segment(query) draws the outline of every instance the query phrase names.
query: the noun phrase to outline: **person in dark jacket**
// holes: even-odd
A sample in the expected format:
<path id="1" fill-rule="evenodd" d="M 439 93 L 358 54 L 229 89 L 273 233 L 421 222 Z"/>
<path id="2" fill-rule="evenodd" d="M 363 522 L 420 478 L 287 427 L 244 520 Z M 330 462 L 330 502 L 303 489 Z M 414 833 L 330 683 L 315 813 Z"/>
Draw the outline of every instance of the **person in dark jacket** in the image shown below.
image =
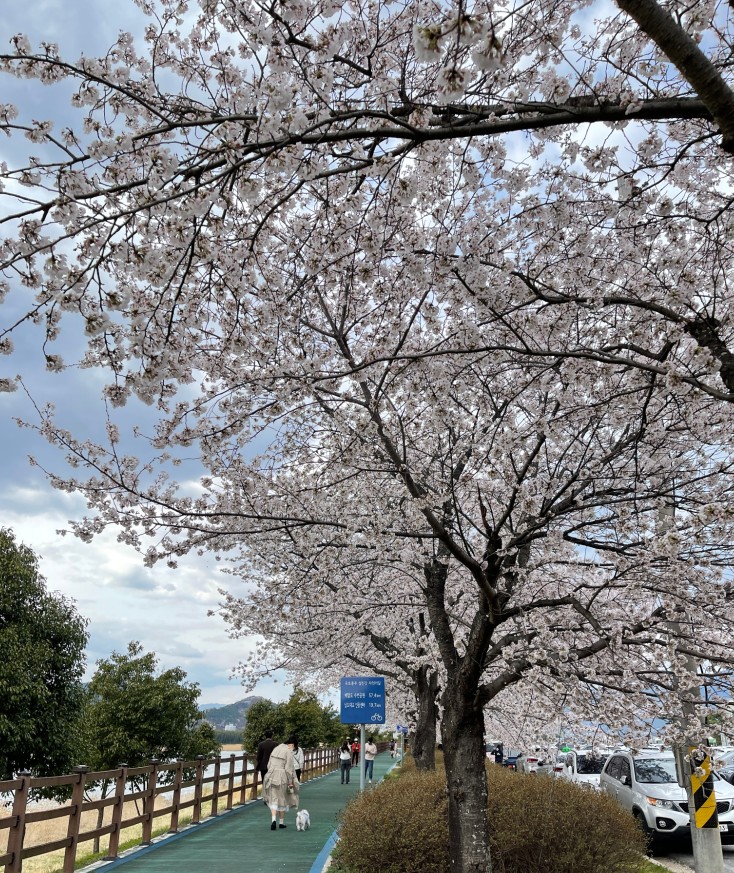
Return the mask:
<path id="1" fill-rule="evenodd" d="M 257 748 L 255 768 L 259 771 L 261 784 L 263 782 L 266 774 L 270 757 L 273 750 L 278 744 L 273 738 L 273 730 L 265 730 L 265 739 L 259 743 Z"/>

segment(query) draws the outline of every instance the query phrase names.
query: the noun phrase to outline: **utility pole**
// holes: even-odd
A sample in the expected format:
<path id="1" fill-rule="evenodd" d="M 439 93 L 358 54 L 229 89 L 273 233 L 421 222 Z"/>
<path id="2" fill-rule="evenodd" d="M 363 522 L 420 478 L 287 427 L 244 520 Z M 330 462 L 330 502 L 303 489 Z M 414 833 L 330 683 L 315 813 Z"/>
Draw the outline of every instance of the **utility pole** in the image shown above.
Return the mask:
<path id="1" fill-rule="evenodd" d="M 707 752 L 688 737 L 684 742 L 676 748 L 676 760 L 679 782 L 686 790 L 690 820 L 690 825 L 695 873 L 724 873 L 722 848 L 716 806 L 716 801 L 711 770 L 711 761 Z M 688 709 L 694 709 L 693 704 L 688 704 Z"/>
<path id="2" fill-rule="evenodd" d="M 675 754 L 679 784 L 685 788 L 688 802 L 695 873 L 724 873 L 723 854 L 719 829 L 710 758 L 701 745 L 699 739 L 690 735 L 690 727 L 696 715 L 696 707 L 688 690 L 684 688 L 682 703 L 682 718 L 679 727 L 683 740 L 675 749 Z M 660 526 L 663 533 L 673 527 L 675 522 L 675 511 L 674 496 L 660 509 Z M 686 655 L 686 672 L 693 676 L 698 674 L 698 664 L 692 655 Z M 680 622 L 671 620 L 667 622 L 669 630 L 677 641 L 681 636 Z M 679 678 L 674 675 L 673 680 L 676 687 L 680 688 Z"/>

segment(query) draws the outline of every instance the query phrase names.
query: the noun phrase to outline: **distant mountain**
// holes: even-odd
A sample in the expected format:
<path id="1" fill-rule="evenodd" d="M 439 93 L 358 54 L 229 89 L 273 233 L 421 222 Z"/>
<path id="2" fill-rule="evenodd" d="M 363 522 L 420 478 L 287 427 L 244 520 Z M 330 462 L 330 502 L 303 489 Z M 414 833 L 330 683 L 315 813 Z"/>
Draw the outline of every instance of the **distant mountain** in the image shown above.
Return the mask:
<path id="1" fill-rule="evenodd" d="M 199 711 L 206 711 L 210 709 L 214 709 L 219 708 L 226 705 L 219 703 L 207 703 L 203 704 L 199 704 Z"/>
<path id="2" fill-rule="evenodd" d="M 206 715 L 206 720 L 216 728 L 221 729 L 225 729 L 227 725 L 235 725 L 235 729 L 244 729 L 246 720 L 246 715 L 249 708 L 254 704 L 266 699 L 260 696 L 250 696 L 244 699 L 228 705 L 217 706 L 217 708 L 209 708 Z M 202 705 L 201 709 L 205 709 Z"/>

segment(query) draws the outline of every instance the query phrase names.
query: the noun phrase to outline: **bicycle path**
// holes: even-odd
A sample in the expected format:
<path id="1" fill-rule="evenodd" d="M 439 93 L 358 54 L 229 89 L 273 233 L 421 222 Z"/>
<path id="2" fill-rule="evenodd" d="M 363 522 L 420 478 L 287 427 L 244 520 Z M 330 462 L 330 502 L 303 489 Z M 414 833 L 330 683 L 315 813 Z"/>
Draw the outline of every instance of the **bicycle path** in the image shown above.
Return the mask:
<path id="1" fill-rule="evenodd" d="M 359 792 L 359 768 L 352 767 L 349 784 L 341 784 L 339 770 L 302 784 L 300 795 L 300 808 L 309 810 L 312 825 L 308 831 L 296 831 L 294 811 L 286 813 L 286 829 L 270 830 L 271 814 L 261 800 L 253 801 L 194 826 L 189 826 L 178 833 L 111 862 L 94 865 L 96 871 L 105 871 L 122 866 L 120 873 L 199 873 L 203 870 L 213 870 L 222 873 L 314 873 L 321 870 L 334 843 L 333 836 L 338 823 L 338 815 L 350 798 Z M 375 759 L 373 787 L 378 783 L 397 761 L 384 751 Z"/>

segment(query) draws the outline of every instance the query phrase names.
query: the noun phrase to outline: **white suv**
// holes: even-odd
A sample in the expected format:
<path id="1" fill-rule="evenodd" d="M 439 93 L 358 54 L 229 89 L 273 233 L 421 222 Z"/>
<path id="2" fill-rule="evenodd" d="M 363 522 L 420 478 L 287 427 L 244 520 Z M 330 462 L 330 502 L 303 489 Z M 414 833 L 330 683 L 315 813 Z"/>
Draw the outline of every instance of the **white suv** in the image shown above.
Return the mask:
<path id="1" fill-rule="evenodd" d="M 634 815 L 643 830 L 650 840 L 665 835 L 679 836 L 683 835 L 690 836 L 690 821 L 686 790 L 678 785 L 673 752 L 649 751 L 637 754 L 628 752 L 613 752 L 600 775 L 600 788 L 613 796 Z M 731 842 L 734 838 L 734 787 L 714 774 L 714 782 L 719 824 L 722 842 Z"/>
<path id="2" fill-rule="evenodd" d="M 610 754 L 610 749 L 602 750 L 583 749 L 570 751 L 564 756 L 561 777 L 578 784 L 588 786 L 596 789 L 600 788 L 600 775 L 607 759 Z"/>

